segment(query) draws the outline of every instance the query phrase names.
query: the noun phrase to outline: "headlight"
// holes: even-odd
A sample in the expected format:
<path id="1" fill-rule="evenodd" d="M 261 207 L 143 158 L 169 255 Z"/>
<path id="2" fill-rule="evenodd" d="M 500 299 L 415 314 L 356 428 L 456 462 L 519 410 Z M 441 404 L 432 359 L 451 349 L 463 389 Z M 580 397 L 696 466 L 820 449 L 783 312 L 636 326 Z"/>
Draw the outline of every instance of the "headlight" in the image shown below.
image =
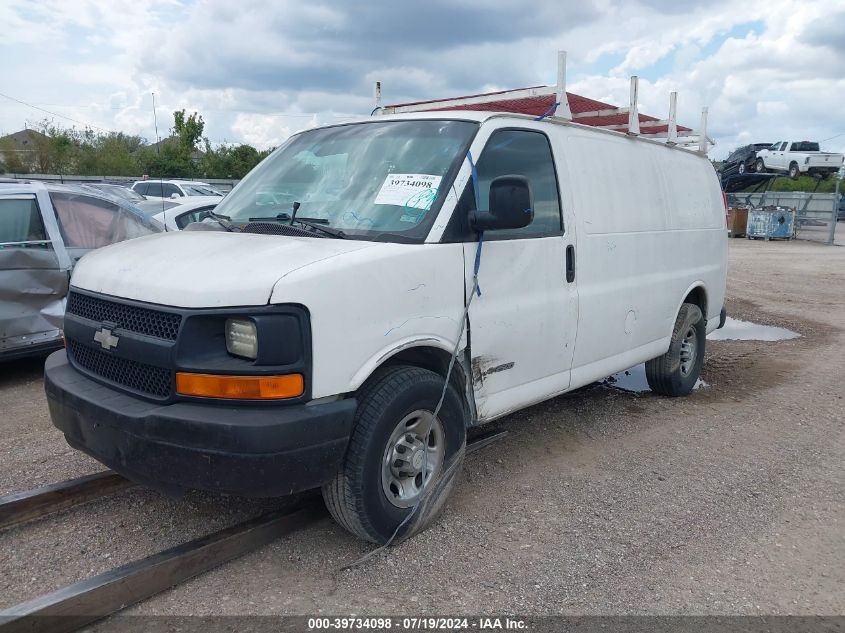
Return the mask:
<path id="1" fill-rule="evenodd" d="M 243 319 L 227 319 L 225 325 L 225 334 L 227 351 L 232 355 L 247 358 L 254 360 L 257 358 L 257 335 L 255 323 L 249 320 Z"/>

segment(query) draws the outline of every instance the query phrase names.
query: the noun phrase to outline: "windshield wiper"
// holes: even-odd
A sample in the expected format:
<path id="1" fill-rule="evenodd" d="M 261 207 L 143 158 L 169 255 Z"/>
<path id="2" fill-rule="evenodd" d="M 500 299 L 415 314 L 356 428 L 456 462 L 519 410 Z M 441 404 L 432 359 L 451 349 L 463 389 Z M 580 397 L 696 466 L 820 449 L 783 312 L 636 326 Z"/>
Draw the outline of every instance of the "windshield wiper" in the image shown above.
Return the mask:
<path id="1" fill-rule="evenodd" d="M 213 218 L 228 232 L 239 231 L 239 229 L 231 222 L 231 218 L 228 216 L 216 213 L 210 210 L 206 212 L 209 216 Z"/>
<path id="2" fill-rule="evenodd" d="M 298 217 L 292 218 L 292 216 L 286 213 L 280 213 L 275 216 L 261 217 L 249 217 L 250 222 L 272 221 L 281 222 L 287 222 L 291 224 L 298 223 L 336 238 L 344 239 L 348 236 L 341 230 L 328 227 L 328 220 L 323 218 L 302 218 Z"/>
<path id="3" fill-rule="evenodd" d="M 283 212 L 274 216 L 256 217 L 247 218 L 250 222 L 257 221 L 289 221 L 293 218 L 289 214 Z M 294 221 L 304 220 L 314 224 L 328 224 L 329 220 L 322 218 L 315 218 L 309 217 L 301 218 L 297 216 Z"/>

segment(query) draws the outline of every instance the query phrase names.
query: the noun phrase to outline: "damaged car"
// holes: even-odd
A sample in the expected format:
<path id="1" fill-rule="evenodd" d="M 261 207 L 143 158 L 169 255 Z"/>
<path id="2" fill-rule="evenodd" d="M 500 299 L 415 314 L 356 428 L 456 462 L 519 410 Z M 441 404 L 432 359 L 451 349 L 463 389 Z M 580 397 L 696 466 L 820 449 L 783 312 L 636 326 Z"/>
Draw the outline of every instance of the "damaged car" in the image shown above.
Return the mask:
<path id="1" fill-rule="evenodd" d="M 0 361 L 42 353 L 61 347 L 63 342 L 62 324 L 71 270 L 79 259 L 89 251 L 120 241 L 160 232 L 161 226 L 143 215 L 129 203 L 76 186 L 30 182 L 0 183 Z"/>

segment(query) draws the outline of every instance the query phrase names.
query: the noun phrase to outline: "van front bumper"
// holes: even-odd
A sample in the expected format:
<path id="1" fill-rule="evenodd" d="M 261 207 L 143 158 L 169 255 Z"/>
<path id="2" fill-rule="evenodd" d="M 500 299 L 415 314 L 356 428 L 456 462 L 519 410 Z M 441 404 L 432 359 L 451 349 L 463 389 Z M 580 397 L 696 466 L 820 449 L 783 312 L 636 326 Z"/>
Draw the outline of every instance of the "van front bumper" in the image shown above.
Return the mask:
<path id="1" fill-rule="evenodd" d="M 349 440 L 356 400 L 348 399 L 310 405 L 274 406 L 239 406 L 198 403 L 155 404 L 114 390 L 86 377 L 69 364 L 65 350 L 50 355 L 45 364 L 45 386 L 52 422 L 64 434 L 68 443 L 133 481 L 168 492 L 177 493 L 186 489 L 200 489 L 254 497 L 281 496 L 319 486 L 332 478 L 341 463 Z"/>

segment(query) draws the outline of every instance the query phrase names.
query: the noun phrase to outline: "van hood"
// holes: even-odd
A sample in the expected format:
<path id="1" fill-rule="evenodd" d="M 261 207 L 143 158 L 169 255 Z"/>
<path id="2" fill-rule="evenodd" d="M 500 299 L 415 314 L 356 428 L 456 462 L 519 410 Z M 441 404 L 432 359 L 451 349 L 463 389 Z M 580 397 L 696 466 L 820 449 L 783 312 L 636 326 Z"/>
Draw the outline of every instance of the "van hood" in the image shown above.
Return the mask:
<path id="1" fill-rule="evenodd" d="M 293 237 L 209 231 L 160 233 L 105 247 L 85 255 L 76 265 L 70 284 L 74 287 L 118 297 L 177 307 L 192 308 L 267 305 L 275 283 L 287 274 L 315 263 L 374 246 L 376 243 L 348 240 Z"/>

